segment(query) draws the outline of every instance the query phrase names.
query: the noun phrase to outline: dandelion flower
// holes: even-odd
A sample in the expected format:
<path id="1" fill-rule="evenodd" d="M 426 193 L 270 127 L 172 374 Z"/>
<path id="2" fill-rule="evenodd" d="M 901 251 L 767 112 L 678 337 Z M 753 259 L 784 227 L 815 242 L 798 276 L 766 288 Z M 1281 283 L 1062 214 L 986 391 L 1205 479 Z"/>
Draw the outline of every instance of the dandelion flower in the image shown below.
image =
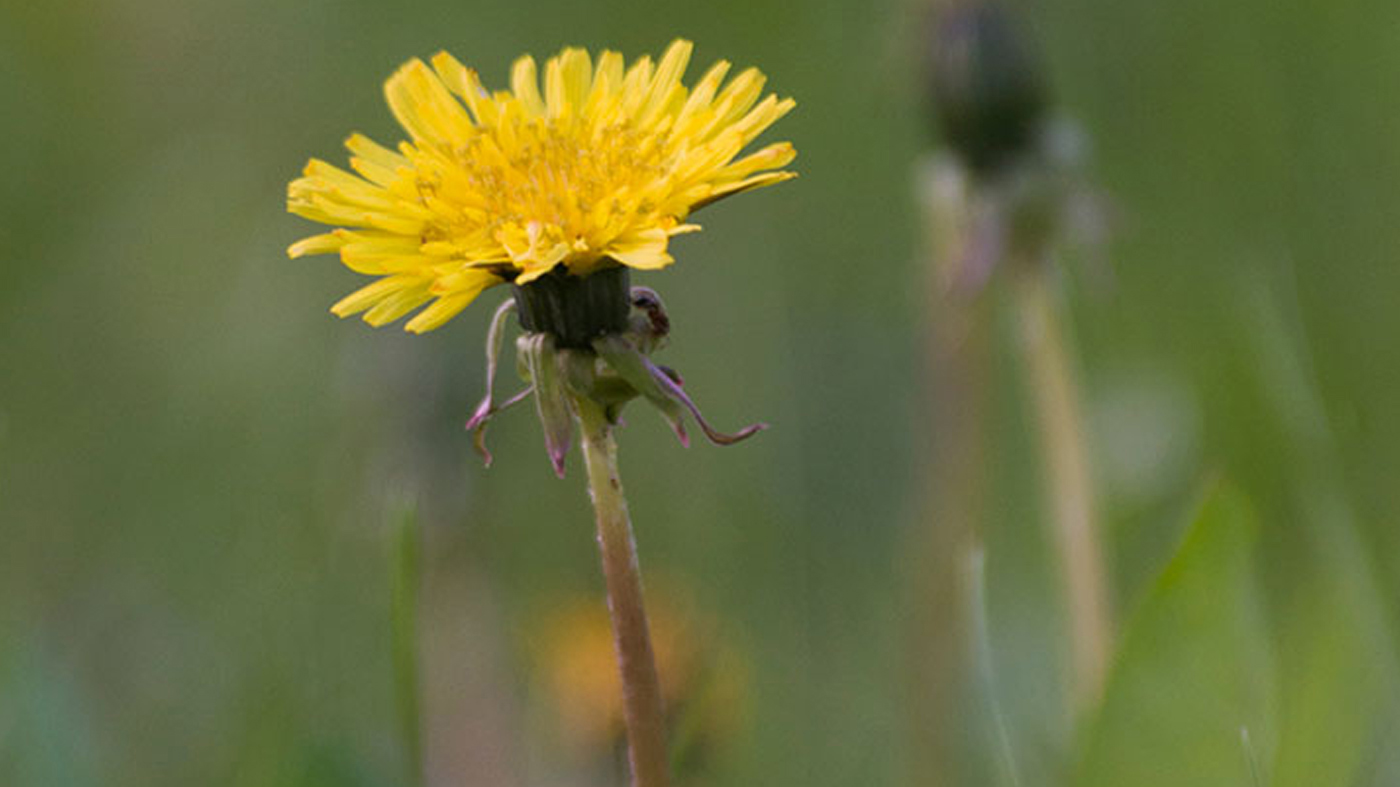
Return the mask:
<path id="1" fill-rule="evenodd" d="M 314 158 L 288 189 L 289 211 L 335 228 L 292 244 L 290 257 L 335 252 L 349 269 L 376 279 L 331 307 L 341 317 L 362 313 L 366 322 L 379 327 L 418 310 L 405 329 L 419 333 L 441 327 L 489 287 L 509 283 L 513 295 L 497 307 L 486 341 L 486 394 L 467 423 L 485 460 L 485 427 L 498 413 L 533 399 L 551 464 L 560 477 L 577 428 L 585 461 L 613 632 L 632 785 L 662 787 L 670 783 L 664 705 L 645 613 L 635 541 L 618 471 L 615 431 L 626 403 L 642 398 L 660 412 L 684 444 L 686 412 L 715 444 L 731 445 L 766 428 L 756 423 L 727 435 L 705 421 L 676 371 L 649 358 L 668 338 L 671 323 L 657 292 L 630 284 L 630 269 L 655 270 L 671 264 L 670 237 L 700 229 L 687 218 L 697 209 L 731 195 L 790 179 L 795 150 L 786 141 L 751 150 L 750 145 L 795 104 L 764 92 L 764 76 L 751 68 L 727 81 L 729 63 L 717 62 L 690 88 L 682 82 L 693 46 L 678 39 L 656 63 L 645 56 L 628 67 L 616 52 L 566 49 L 546 62 L 542 82 L 534 60 L 527 56 L 514 62 L 509 91 L 487 92 L 476 73 L 445 53 L 404 64 L 384 85 L 389 108 L 410 137 L 393 150 L 356 133 L 349 138 L 350 171 Z M 492 392 L 507 323 L 513 313 L 519 320 L 516 368 L 527 388 L 499 403 Z"/>
<path id="2" fill-rule="evenodd" d="M 368 324 L 382 326 L 426 305 L 405 326 L 414 333 L 435 329 L 451 319 L 487 288 L 504 283 L 525 285 L 559 268 L 579 277 L 616 266 L 653 271 L 671 264 L 670 237 L 700 229 L 686 220 L 693 211 L 727 196 L 790 179 L 796 175 L 780 170 L 796 156 L 789 142 L 776 143 L 744 154 L 752 141 L 795 106 L 792 100 L 763 95 L 765 76 L 752 68 L 726 82 L 730 63 L 717 62 L 689 89 L 682 82 L 693 45 L 678 39 L 656 64 L 647 56 L 627 67 L 619 54 L 605 50 L 594 60 L 585 49 L 566 49 L 545 63 L 542 89 L 535 61 L 527 55 L 513 63 L 510 91 L 487 92 L 476 73 L 446 53 L 406 63 L 384 85 L 389 108 L 411 138 L 392 150 L 356 133 L 347 140 L 352 172 L 314 158 L 287 191 L 290 212 L 338 228 L 292 244 L 290 257 L 336 252 L 349 269 L 378 279 L 335 304 L 331 311 L 342 317 L 361 313 Z"/>

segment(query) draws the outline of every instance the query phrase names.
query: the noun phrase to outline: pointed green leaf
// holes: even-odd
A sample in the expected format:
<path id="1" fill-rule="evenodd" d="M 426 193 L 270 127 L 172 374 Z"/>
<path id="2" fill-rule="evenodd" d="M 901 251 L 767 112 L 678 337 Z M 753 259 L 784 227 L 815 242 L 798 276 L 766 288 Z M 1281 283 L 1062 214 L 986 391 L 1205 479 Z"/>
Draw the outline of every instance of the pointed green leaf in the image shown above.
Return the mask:
<path id="1" fill-rule="evenodd" d="M 1126 627 L 1098 718 L 1091 724 L 1073 784 L 1082 787 L 1248 787 L 1253 784 L 1252 762 L 1265 762 L 1275 732 L 1272 657 L 1250 562 L 1255 526 L 1249 506 L 1241 495 L 1224 485 L 1211 491 L 1180 547 Z"/>

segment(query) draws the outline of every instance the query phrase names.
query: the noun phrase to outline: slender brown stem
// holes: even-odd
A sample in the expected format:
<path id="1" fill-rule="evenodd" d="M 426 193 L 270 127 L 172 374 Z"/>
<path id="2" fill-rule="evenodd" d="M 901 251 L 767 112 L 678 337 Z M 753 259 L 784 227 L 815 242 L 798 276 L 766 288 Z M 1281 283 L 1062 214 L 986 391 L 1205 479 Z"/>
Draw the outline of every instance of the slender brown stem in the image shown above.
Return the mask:
<path id="1" fill-rule="evenodd" d="M 914 602 L 909 615 L 912 677 L 916 700 L 908 703 L 915 737 L 910 782 L 921 787 L 948 787 L 962 781 L 967 703 L 978 684 L 971 659 L 974 629 L 965 567 L 966 557 L 980 541 L 987 482 L 985 414 L 990 331 L 986 298 L 979 298 L 964 285 L 974 273 L 968 270 L 967 187 L 962 170 L 941 157 L 923 163 L 920 174 L 928 237 L 926 350 L 923 385 L 928 433 L 924 440 L 926 495 L 919 507 L 921 527 L 911 528 L 905 558 Z"/>
<path id="2" fill-rule="evenodd" d="M 1072 359 L 1045 272 L 1037 266 L 1018 275 L 1017 291 L 1022 343 L 1021 354 L 1026 370 L 1035 419 L 1038 423 L 1053 534 L 1060 561 L 1070 625 L 1074 704 L 1077 712 L 1094 706 L 1101 692 L 1111 638 L 1102 551 L 1093 508 L 1094 495 L 1084 427 Z"/>
<path id="3" fill-rule="evenodd" d="M 582 443 L 597 524 L 597 537 L 600 550 L 624 700 L 624 718 L 627 731 L 633 787 L 667 787 L 669 779 L 663 704 L 643 600 L 643 592 L 635 542 L 618 470 L 616 445 L 611 425 L 598 405 L 581 397 L 575 400 L 583 435 Z"/>

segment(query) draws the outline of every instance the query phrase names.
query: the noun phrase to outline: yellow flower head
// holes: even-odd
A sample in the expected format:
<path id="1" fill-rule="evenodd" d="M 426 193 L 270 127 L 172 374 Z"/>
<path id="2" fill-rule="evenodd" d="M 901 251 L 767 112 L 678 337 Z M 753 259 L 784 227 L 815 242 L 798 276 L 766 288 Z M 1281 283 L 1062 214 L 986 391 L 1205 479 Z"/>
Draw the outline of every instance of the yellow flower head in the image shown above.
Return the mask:
<path id="1" fill-rule="evenodd" d="M 434 55 L 431 68 L 416 58 L 399 69 L 384 85 L 389 108 L 412 139 L 392 151 L 356 133 L 347 140 L 353 173 L 314 158 L 288 189 L 289 211 L 339 229 L 292 244 L 289 256 L 337 252 L 347 268 L 380 278 L 331 307 L 341 317 L 361 313 L 372 326 L 384 325 L 431 301 L 405 327 L 414 332 L 433 330 L 457 314 L 485 289 L 504 282 L 527 283 L 561 265 L 577 276 L 617 264 L 639 269 L 657 269 L 670 264 L 669 237 L 700 229 L 684 221 L 690 212 L 726 196 L 796 177 L 779 169 L 793 160 L 796 151 L 784 141 L 738 157 L 761 132 L 793 108 L 793 100 L 762 95 L 765 78 L 752 68 L 724 83 L 730 64 L 721 60 L 690 89 L 681 83 L 693 45 L 678 39 L 656 65 L 646 56 L 625 68 L 622 56 L 606 50 L 594 61 L 584 49 L 567 49 L 546 62 L 542 93 L 534 60 L 526 55 L 513 64 L 510 91 L 487 92 L 476 73 L 445 53 Z"/>

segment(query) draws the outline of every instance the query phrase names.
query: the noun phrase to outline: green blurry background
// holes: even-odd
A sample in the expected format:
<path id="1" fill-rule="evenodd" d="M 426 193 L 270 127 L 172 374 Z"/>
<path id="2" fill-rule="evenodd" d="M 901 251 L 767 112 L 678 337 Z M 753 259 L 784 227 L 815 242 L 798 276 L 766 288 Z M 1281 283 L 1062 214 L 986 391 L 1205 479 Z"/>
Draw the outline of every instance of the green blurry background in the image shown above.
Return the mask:
<path id="1" fill-rule="evenodd" d="M 937 435 L 922 358 L 932 308 L 914 164 L 934 143 L 915 68 L 923 8 L 900 2 L 336 2 L 80 0 L 0 6 L 0 785 L 405 785 L 392 644 L 395 525 L 414 502 L 423 538 L 420 631 L 427 780 L 438 785 L 608 784 L 563 747 L 538 657 L 556 611 L 601 592 L 580 461 L 556 481 L 531 413 L 515 410 L 492 426 L 496 465 L 483 470 L 460 426 L 482 392 L 481 344 L 498 292 L 426 338 L 334 319 L 326 309 L 358 282 L 332 258 L 287 261 L 284 247 L 316 228 L 284 212 L 285 185 L 312 155 L 339 162 L 348 132 L 398 139 L 379 86 L 402 60 L 448 48 L 498 86 L 517 53 L 550 54 L 567 43 L 653 54 L 679 34 L 698 42 L 696 69 L 719 57 L 760 66 L 800 107 L 765 138 L 794 140 L 802 179 L 704 211 L 705 232 L 675 241 L 676 267 L 639 280 L 663 291 L 676 327 L 666 358 L 721 427 L 768 419 L 774 429 L 738 448 L 678 447 L 660 419 L 637 407 L 623 436 L 623 463 L 649 588 L 704 624 L 744 686 L 725 702 L 697 782 L 719 784 L 1249 784 L 1252 758 L 1261 784 L 1400 785 L 1393 629 L 1400 582 L 1400 309 L 1400 143 L 1400 5 L 1384 0 L 1040 2 L 1024 6 L 1060 103 L 1093 138 L 1095 177 L 1113 200 L 1112 277 L 1072 264 L 1063 288 L 1079 347 L 1119 623 L 1131 629 L 1101 722 L 1068 720 L 1060 606 L 1008 301 L 995 280 L 988 295 L 993 342 L 986 398 L 990 500 L 983 523 L 988 644 L 951 709 L 953 746 L 930 743 L 919 706 L 920 575 L 958 562 L 918 553 L 928 521 L 926 454 Z M 1211 506 L 1179 554 L 1197 500 L 1221 476 L 1236 490 Z"/>

